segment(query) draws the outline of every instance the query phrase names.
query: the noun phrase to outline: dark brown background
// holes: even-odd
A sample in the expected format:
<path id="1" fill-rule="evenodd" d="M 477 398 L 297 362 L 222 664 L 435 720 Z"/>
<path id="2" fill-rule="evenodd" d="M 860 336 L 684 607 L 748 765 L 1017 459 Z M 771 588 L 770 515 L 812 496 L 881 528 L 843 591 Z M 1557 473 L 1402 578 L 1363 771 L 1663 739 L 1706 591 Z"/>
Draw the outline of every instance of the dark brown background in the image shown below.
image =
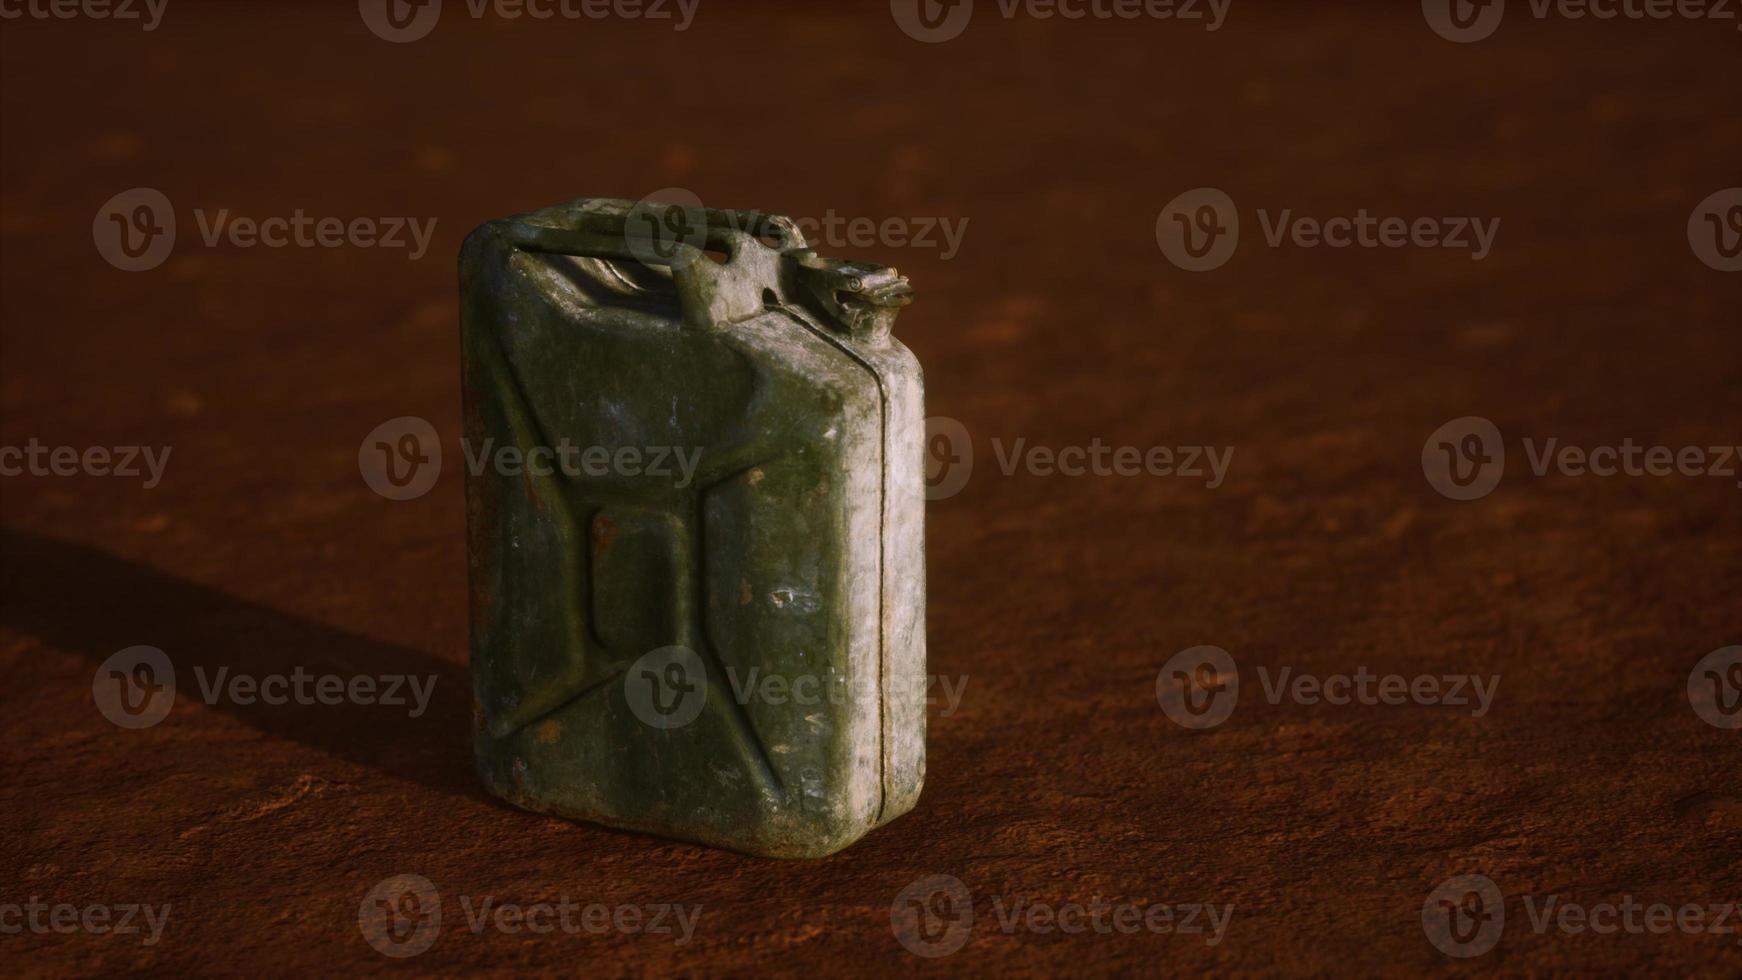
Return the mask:
<path id="1" fill-rule="evenodd" d="M 428 40 L 391 46 L 368 33 L 353 4 L 172 3 L 159 31 L 85 21 L 0 23 L 0 445 L 173 445 L 167 480 L 4 478 L 0 629 L 3 901 L 173 903 L 165 937 L 0 935 L 7 972 L 327 973 L 360 970 L 738 974 L 1583 971 L 1737 975 L 1735 937 L 1533 934 L 1518 896 L 1669 903 L 1742 901 L 1742 743 L 1692 713 L 1682 689 L 1695 660 L 1742 637 L 1742 495 L 1731 480 L 1532 477 L 1516 440 L 1718 446 L 1742 435 L 1742 281 L 1698 263 L 1684 233 L 1693 205 L 1742 174 L 1742 43 L 1732 24 L 1535 21 L 1517 7 L 1491 40 L 1454 46 L 1429 31 L 1416 4 L 1236 3 L 1216 34 L 1178 23 L 1005 22 L 983 11 L 960 40 L 926 47 L 898 32 L 884 3 L 783 5 L 705 0 L 689 33 L 650 23 L 476 23 L 451 11 Z M 920 294 L 897 328 L 928 370 L 929 409 L 971 429 L 978 463 L 967 490 L 929 510 L 931 670 L 970 679 L 960 712 L 932 719 L 928 786 L 916 811 L 825 862 L 779 863 L 545 819 L 491 801 L 470 773 L 454 253 L 479 221 L 578 196 L 637 197 L 673 184 L 716 204 L 808 215 L 969 218 L 960 256 L 886 247 L 857 254 L 899 265 Z M 192 695 L 191 665 L 440 675 L 432 710 L 209 708 Z M 1502 217 L 1491 258 L 1437 251 L 1264 248 L 1253 211 L 1349 214 Z M 1484 720 L 1454 708 L 1268 705 L 1256 669 L 1501 674 L 1497 706 Z M 432 253 L 204 248 L 193 209 L 250 214 L 437 217 Z M 702 904 L 697 937 L 471 935 L 459 923 L 459 894 L 530 904 L 566 894 L 583 902 Z M 992 438 L 1036 444 L 1236 445 L 1229 482 L 1213 492 L 1190 480 L 1003 476 Z M 992 897 L 1046 902 L 1233 902 L 1233 925 L 1218 947 L 1188 936 L 1003 935 L 992 921 Z M 94 665 L 134 643 L 163 647 L 183 671 L 184 694 L 166 723 L 137 733 L 112 727 L 91 704 Z M 1174 269 L 1155 246 L 1155 215 L 1178 192 L 1207 184 L 1231 193 L 1249 225 L 1235 261 L 1205 275 Z M 1517 455 L 1499 491 L 1473 504 L 1438 497 L 1418 463 L 1426 434 L 1462 414 L 1493 418 Z M 373 884 L 398 872 L 427 875 L 449 899 L 448 926 L 432 950 L 401 966 L 364 944 L 356 907 Z M 377 423 L 407 414 L 435 422 L 451 460 L 434 493 L 408 504 L 378 498 L 358 476 L 357 445 Z M 1228 725 L 1192 735 L 1159 712 L 1153 682 L 1169 655 L 1199 643 L 1228 648 L 1249 688 Z M 1421 901 L 1445 877 L 1487 873 L 1510 897 L 1500 948 L 1466 965 L 1444 958 L 1423 937 Z M 183 224 L 175 257 L 148 274 L 115 271 L 93 249 L 91 219 L 109 197 L 137 185 L 164 190 Z M 889 928 L 896 891 L 926 874 L 955 874 L 974 891 L 980 922 L 963 951 L 935 962 L 907 955 Z"/>

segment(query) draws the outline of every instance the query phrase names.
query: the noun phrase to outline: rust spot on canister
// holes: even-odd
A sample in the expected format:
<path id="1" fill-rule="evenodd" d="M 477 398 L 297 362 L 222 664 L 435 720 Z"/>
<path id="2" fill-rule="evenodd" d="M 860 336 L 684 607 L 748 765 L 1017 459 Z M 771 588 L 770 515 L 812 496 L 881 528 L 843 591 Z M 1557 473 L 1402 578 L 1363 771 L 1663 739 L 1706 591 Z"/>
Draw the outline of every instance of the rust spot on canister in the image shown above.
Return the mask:
<path id="1" fill-rule="evenodd" d="M 527 466 L 521 469 L 521 481 L 526 495 L 533 503 L 540 514 L 544 513 L 547 508 L 544 500 L 538 491 L 538 487 L 535 483 L 531 467 Z"/>

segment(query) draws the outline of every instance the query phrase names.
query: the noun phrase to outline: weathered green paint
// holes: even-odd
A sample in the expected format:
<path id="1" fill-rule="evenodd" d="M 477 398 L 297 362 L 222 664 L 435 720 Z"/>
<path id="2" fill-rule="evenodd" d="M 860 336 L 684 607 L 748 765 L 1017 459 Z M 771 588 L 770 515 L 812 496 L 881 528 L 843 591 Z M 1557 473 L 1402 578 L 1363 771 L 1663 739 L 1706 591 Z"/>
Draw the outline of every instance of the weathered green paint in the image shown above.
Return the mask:
<path id="1" fill-rule="evenodd" d="M 924 773 L 923 395 L 920 367 L 888 330 L 912 291 L 891 268 L 817 258 L 789 220 L 754 213 L 585 200 L 485 224 L 467 238 L 461 258 L 466 434 L 470 450 L 574 446 L 575 472 L 490 467 L 467 476 L 476 766 L 491 791 L 528 809 L 772 856 L 826 856 L 913 807 Z M 671 456 L 668 475 L 588 472 L 589 446 L 619 453 L 661 447 L 700 455 L 690 480 Z M 700 714 L 681 721 L 701 694 Z M 728 255 L 722 265 L 698 247 Z"/>

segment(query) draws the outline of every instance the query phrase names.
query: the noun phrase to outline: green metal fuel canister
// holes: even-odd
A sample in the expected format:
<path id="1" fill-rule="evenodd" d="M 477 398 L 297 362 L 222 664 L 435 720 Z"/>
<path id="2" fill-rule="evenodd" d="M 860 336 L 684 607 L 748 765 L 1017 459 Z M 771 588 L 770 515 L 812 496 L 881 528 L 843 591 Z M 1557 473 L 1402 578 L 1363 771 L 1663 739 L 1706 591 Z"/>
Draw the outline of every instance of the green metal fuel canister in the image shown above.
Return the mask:
<path id="1" fill-rule="evenodd" d="M 772 857 L 829 855 L 913 807 L 923 782 L 925 721 L 924 415 L 921 368 L 890 330 L 912 289 L 892 268 L 816 256 L 790 220 L 755 212 L 607 200 L 585 200 L 487 223 L 467 237 L 460 260 L 467 486 L 475 765 L 492 792 L 527 809 Z"/>

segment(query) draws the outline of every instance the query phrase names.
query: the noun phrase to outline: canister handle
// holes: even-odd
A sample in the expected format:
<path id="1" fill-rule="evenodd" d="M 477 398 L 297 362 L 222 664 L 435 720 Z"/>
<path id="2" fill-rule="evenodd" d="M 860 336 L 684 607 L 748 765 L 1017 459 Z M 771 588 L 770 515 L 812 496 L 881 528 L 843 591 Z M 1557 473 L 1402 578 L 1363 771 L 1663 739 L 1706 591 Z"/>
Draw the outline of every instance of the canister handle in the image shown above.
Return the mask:
<path id="1" fill-rule="evenodd" d="M 546 210 L 508 222 L 509 243 L 519 250 L 621 261 L 633 261 L 670 269 L 687 325 L 699 329 L 714 329 L 765 310 L 764 294 L 770 290 L 785 300 L 780 271 L 781 252 L 805 249 L 805 237 L 790 219 L 754 211 L 727 210 L 644 202 L 598 201 L 558 216 Z M 661 207 L 687 221 L 701 217 L 703 248 L 686 241 L 661 242 L 656 235 L 632 235 L 637 214 L 645 215 L 657 224 Z M 726 263 L 714 262 L 703 249 L 725 252 Z"/>
<path id="2" fill-rule="evenodd" d="M 549 209 L 509 220 L 507 233 L 513 247 L 527 251 L 641 263 L 670 270 L 686 325 L 696 329 L 715 329 L 762 313 L 771 294 L 779 304 L 813 309 L 844 333 L 877 345 L 886 341 L 898 312 L 912 300 L 912 287 L 895 269 L 868 263 L 818 257 L 792 219 L 757 211 L 725 210 L 666 203 L 595 200 L 568 207 Z M 724 252 L 728 259 L 723 263 L 712 260 L 706 251 Z M 650 234 L 638 235 L 637 221 L 649 221 Z M 660 239 L 681 230 L 680 240 L 668 242 Z"/>
<path id="3" fill-rule="evenodd" d="M 687 264 L 699 249 L 687 239 L 695 236 L 687 231 L 670 244 L 655 242 L 656 235 L 638 236 L 632 221 L 646 219 L 658 222 L 660 213 L 679 215 L 685 223 L 700 217 L 702 248 L 728 251 L 745 236 L 764 241 L 776 251 L 805 249 L 807 242 L 796 224 L 788 218 L 758 211 L 719 209 L 656 202 L 592 201 L 586 207 L 558 215 L 552 209 L 512 219 L 514 246 L 530 250 L 608 259 L 636 259 L 650 265 L 673 267 Z"/>

